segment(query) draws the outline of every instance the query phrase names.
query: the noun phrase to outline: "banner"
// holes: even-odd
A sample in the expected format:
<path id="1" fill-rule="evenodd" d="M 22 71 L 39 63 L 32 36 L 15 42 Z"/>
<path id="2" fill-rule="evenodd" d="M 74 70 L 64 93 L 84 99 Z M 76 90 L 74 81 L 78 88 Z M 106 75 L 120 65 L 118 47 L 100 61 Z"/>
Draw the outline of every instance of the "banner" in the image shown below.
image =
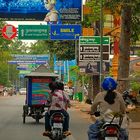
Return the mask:
<path id="1" fill-rule="evenodd" d="M 73 22 L 74 20 L 74 22 L 79 21 L 77 22 L 81 21 L 82 14 L 82 0 L 1 0 L 0 9 L 0 19 L 7 21 L 7 20 L 16 21 L 20 21 L 24 20 L 29 21 L 35 20 L 33 21 L 45 21 L 49 23 Z"/>

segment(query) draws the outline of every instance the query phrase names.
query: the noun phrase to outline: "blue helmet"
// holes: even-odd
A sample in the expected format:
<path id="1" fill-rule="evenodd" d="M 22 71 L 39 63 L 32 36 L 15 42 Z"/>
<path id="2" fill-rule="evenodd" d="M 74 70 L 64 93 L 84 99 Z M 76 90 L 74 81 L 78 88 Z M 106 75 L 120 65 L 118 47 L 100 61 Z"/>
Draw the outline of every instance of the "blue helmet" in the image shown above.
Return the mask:
<path id="1" fill-rule="evenodd" d="M 102 87 L 103 89 L 109 91 L 107 90 L 112 90 L 112 91 L 116 89 L 117 85 L 117 82 L 111 77 L 107 77 L 103 80 L 102 85 Z"/>

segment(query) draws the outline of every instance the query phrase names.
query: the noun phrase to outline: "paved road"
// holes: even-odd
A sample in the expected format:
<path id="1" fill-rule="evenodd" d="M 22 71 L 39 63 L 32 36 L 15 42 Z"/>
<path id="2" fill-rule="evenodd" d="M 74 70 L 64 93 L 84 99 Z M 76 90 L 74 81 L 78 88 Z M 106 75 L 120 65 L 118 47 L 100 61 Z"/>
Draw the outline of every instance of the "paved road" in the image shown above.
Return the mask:
<path id="1" fill-rule="evenodd" d="M 4 97 L 0 97 L 0 140 L 48 140 L 48 138 L 42 136 L 42 132 L 44 131 L 44 118 L 40 120 L 40 123 L 38 124 L 35 123 L 35 120 L 29 117 L 26 120 L 27 123 L 25 124 L 22 123 L 22 107 L 24 103 L 25 99 L 25 96 L 23 95 L 18 96 Z M 86 134 L 88 126 L 90 122 L 77 110 L 72 108 L 69 112 L 71 117 L 70 129 L 72 132 L 72 136 L 69 137 L 69 140 L 87 140 L 87 134 Z"/>

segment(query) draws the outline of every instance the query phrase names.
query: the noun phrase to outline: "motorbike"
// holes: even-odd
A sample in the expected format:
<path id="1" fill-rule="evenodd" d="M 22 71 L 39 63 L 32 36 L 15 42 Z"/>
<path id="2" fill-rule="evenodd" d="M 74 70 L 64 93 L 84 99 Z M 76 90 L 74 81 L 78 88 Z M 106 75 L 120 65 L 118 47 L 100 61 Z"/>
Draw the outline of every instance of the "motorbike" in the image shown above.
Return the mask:
<path id="1" fill-rule="evenodd" d="M 50 118 L 50 121 L 51 131 L 50 135 L 47 136 L 52 140 L 64 140 L 67 136 L 63 134 L 63 125 L 65 116 L 61 113 L 60 112 L 56 112 L 52 114 Z"/>
<path id="2" fill-rule="evenodd" d="M 126 91 L 123 92 L 122 96 L 125 102 L 126 106 L 128 109 L 132 109 L 135 108 L 138 103 L 138 101 L 135 95 L 134 97 L 130 92 L 126 90 Z"/>
<path id="3" fill-rule="evenodd" d="M 98 140 L 120 140 L 121 135 L 120 134 L 120 130 L 123 119 L 123 116 L 121 115 L 115 114 L 117 115 L 114 115 L 112 119 L 109 121 L 103 121 L 103 122 L 100 127 L 98 135 L 97 134 Z M 95 117 L 99 117 L 100 116 L 100 112 L 98 111 L 93 114 L 90 115 L 95 115 Z M 118 119 L 119 121 L 117 124 L 114 120 L 116 119 L 114 118 L 120 118 Z"/>

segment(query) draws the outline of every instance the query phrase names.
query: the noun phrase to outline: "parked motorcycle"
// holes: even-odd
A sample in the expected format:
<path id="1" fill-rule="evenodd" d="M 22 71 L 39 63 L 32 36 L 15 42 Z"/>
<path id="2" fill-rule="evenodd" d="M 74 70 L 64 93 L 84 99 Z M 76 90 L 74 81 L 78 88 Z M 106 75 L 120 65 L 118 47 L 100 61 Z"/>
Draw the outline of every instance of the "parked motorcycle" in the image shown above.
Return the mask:
<path id="1" fill-rule="evenodd" d="M 122 95 L 126 105 L 127 109 L 130 110 L 135 109 L 137 104 L 138 104 L 138 101 L 135 95 L 134 97 L 130 92 L 131 91 L 126 91 L 128 90 L 124 91 Z"/>
<path id="2" fill-rule="evenodd" d="M 52 140 L 64 140 L 67 136 L 63 134 L 63 125 L 65 116 L 61 113 L 60 112 L 56 112 L 52 114 L 50 118 L 50 121 L 51 131 L 50 135 L 47 136 Z"/>

